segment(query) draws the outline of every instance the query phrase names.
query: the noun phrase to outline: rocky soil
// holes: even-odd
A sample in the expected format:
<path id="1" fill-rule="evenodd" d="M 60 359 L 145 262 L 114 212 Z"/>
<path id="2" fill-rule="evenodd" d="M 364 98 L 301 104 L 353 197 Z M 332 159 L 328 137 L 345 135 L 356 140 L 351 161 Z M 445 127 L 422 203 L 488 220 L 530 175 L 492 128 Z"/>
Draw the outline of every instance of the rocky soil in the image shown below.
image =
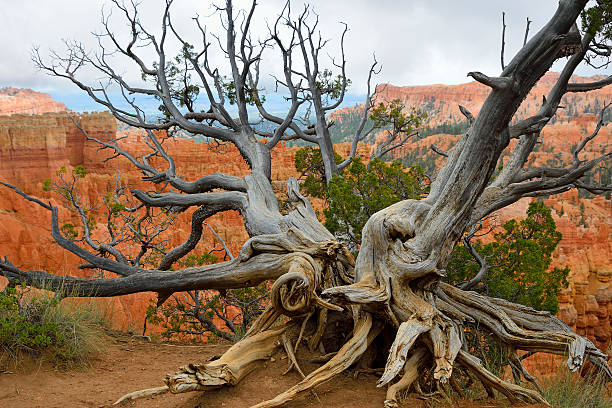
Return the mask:
<path id="1" fill-rule="evenodd" d="M 15 367 L 8 364 L 0 367 L 0 406 L 15 408 L 110 408 L 117 399 L 126 393 L 147 387 L 163 385 L 161 381 L 164 374 L 177 371 L 177 361 L 204 361 L 225 351 L 229 346 L 225 344 L 192 345 L 151 342 L 124 334 L 114 333 L 108 339 L 109 347 L 103 354 L 91 360 L 89 368 L 69 371 L 58 371 L 43 362 L 31 362 Z M 287 367 L 286 355 L 280 352 L 270 361 L 255 367 L 255 371 L 236 387 L 201 393 L 167 394 L 124 403 L 121 407 L 162 408 L 198 408 L 211 407 L 246 408 L 264 400 L 274 397 L 299 381 L 299 375 L 293 371 L 283 375 Z M 361 374 L 357 376 L 355 371 L 347 371 L 327 383 L 315 388 L 316 396 L 312 394 L 289 404 L 287 408 L 333 407 L 344 408 L 380 408 L 385 398 L 385 388 L 376 388 L 377 377 L 370 374 Z M 507 402 L 491 400 L 473 401 L 458 400 L 450 404 L 442 400 L 436 402 L 421 400 L 410 394 L 400 407 L 423 408 L 464 407 L 485 408 L 507 407 Z M 314 364 L 305 364 L 301 367 L 307 372 L 319 367 Z M 523 405 L 524 408 L 539 408 L 539 405 Z"/>

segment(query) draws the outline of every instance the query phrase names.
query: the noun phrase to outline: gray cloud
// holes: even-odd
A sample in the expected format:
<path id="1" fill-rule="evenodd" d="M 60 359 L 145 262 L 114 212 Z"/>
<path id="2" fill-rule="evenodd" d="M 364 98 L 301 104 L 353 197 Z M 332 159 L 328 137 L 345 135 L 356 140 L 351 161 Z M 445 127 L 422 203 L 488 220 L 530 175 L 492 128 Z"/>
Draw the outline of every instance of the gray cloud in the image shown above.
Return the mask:
<path id="1" fill-rule="evenodd" d="M 466 73 L 474 69 L 494 75 L 500 71 L 499 57 L 502 9 L 507 13 L 507 62 L 522 43 L 526 18 L 533 20 L 531 33 L 535 33 L 554 12 L 558 0 L 519 0 L 510 2 L 475 0 L 406 1 L 386 0 L 320 0 L 311 2 L 320 16 L 320 26 L 325 38 L 338 39 L 342 29 L 341 20 L 351 27 L 345 44 L 349 63 L 348 72 L 354 83 L 352 93 L 363 93 L 366 75 L 374 52 L 384 68 L 376 81 L 404 85 L 440 83 L 455 84 L 467 81 Z M 42 50 L 62 48 L 61 38 L 78 39 L 91 49 L 96 45 L 89 32 L 100 29 L 100 10 L 103 5 L 110 9 L 108 2 L 103 0 L 55 0 L 51 2 L 36 0 L 0 0 L 0 13 L 3 17 L 1 33 L 4 40 L 0 46 L 0 86 L 28 87 L 49 91 L 65 91 L 72 88 L 64 81 L 48 77 L 35 69 L 30 59 L 31 46 L 39 45 Z M 202 16 L 210 14 L 210 2 L 177 0 L 173 20 L 189 35 L 193 35 L 190 17 L 197 13 Z M 256 29 L 263 33 L 266 19 L 271 21 L 284 2 L 280 0 L 262 0 L 258 10 Z M 143 22 L 152 24 L 160 19 L 160 0 L 144 0 L 141 5 Z M 136 76 L 136 70 L 126 67 L 123 72 Z M 216 18 L 210 18 L 212 29 L 219 26 Z M 278 64 L 267 62 L 270 70 L 278 70 Z M 329 50 L 332 55 L 337 51 L 337 46 L 332 44 Z M 115 27 L 125 30 L 124 24 L 116 23 Z M 592 74 L 591 70 L 581 69 L 582 74 Z M 294 2 L 294 9 L 301 7 L 301 3 Z M 245 0 L 238 4 L 249 4 Z"/>

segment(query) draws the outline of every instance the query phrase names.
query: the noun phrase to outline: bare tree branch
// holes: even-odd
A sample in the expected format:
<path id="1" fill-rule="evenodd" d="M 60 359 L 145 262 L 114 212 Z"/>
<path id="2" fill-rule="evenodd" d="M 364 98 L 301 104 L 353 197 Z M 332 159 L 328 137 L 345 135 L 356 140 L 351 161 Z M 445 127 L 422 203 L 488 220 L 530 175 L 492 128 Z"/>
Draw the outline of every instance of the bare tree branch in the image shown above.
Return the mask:
<path id="1" fill-rule="evenodd" d="M 523 45 L 524 47 L 527 42 L 529 31 L 530 25 L 532 22 L 529 18 L 528 16 L 526 19 L 526 25 L 524 39 Z"/>
<path id="2" fill-rule="evenodd" d="M 437 148 L 436 146 L 432 144 L 430 147 L 434 152 L 444 157 L 448 157 L 448 152 Z"/>
<path id="3" fill-rule="evenodd" d="M 501 50 L 500 54 L 501 62 L 501 69 L 503 70 L 506 68 L 504 63 L 505 43 L 506 24 L 505 23 L 505 12 L 502 12 L 502 27 L 501 46 Z"/>

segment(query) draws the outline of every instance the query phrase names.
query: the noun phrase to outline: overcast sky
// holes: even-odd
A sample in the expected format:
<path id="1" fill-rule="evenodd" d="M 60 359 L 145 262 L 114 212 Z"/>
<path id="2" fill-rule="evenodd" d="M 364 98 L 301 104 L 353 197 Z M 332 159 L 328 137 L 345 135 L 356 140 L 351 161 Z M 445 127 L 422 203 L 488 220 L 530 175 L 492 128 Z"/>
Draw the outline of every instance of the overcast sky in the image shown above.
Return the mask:
<path id="1" fill-rule="evenodd" d="M 467 82 L 466 73 L 473 70 L 495 75 L 500 72 L 499 56 L 501 31 L 501 12 L 506 11 L 507 37 L 507 62 L 522 43 L 526 18 L 533 20 L 531 33 L 535 33 L 554 12 L 558 0 L 517 0 L 511 1 L 471 0 L 314 0 L 309 3 L 315 7 L 320 16 L 320 27 L 324 37 L 337 41 L 343 27 L 338 22 L 346 22 L 350 29 L 346 39 L 346 50 L 349 75 L 353 81 L 351 93 L 364 94 L 366 76 L 374 52 L 383 69 L 375 82 L 386 82 L 398 85 L 415 85 L 441 83 L 452 84 Z M 62 50 L 61 39 L 79 39 L 92 50 L 96 45 L 90 33 L 100 30 L 100 15 L 103 4 L 110 11 L 109 2 L 104 0 L 0 0 L 0 39 L 0 86 L 26 87 L 48 92 L 61 93 L 76 90 L 70 84 L 37 71 L 30 59 L 32 46 L 39 46 L 45 55 L 49 49 Z M 194 31 L 191 18 L 196 14 L 206 16 L 211 14 L 210 0 L 176 0 L 172 21 L 188 36 Z M 272 20 L 283 2 L 279 0 L 261 0 L 255 15 L 255 32 L 262 32 L 266 22 Z M 141 0 L 142 21 L 153 30 L 159 26 L 161 0 Z M 117 30 L 125 32 L 119 13 L 115 12 L 112 21 Z M 218 28 L 217 17 L 209 17 L 206 21 L 212 31 Z M 293 1 L 294 10 L 302 7 L 303 1 Z M 133 76 L 136 71 L 126 66 L 123 71 Z M 593 74 L 591 70 L 581 69 L 580 74 Z M 336 49 L 333 43 L 328 50 L 332 55 Z M 279 69 L 276 62 L 270 70 Z"/>

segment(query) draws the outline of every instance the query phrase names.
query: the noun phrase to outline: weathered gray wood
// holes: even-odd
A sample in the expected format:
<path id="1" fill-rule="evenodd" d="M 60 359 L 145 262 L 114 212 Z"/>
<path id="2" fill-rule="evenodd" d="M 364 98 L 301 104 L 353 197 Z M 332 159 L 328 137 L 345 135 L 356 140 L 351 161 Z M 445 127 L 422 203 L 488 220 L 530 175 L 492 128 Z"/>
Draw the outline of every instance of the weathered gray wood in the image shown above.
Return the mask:
<path id="1" fill-rule="evenodd" d="M 430 194 L 424 200 L 403 200 L 373 215 L 364 226 L 362 245 L 357 259 L 322 226 L 309 202 L 299 191 L 297 180 L 289 179 L 287 189 L 292 211 L 282 215 L 271 181 L 271 150 L 280 140 L 301 139 L 320 146 L 327 181 L 349 162 L 363 133 L 370 91 L 360 129 L 354 137 L 350 155 L 339 167 L 336 163 L 325 113 L 340 103 L 325 104 L 319 79 L 318 55 L 324 43 L 316 41 L 316 23 L 308 25 L 309 6 L 295 19 L 288 2 L 271 28 L 269 41 L 279 47 L 283 58 L 284 84 L 289 91 L 291 107 L 284 119 L 268 113 L 258 92 L 259 62 L 266 45 L 257 46 L 248 39 L 256 2 L 245 12 L 241 27 L 236 26 L 232 0 L 226 0 L 226 6 L 218 10 L 225 20 L 225 45 L 221 49 L 230 68 L 238 117 L 233 119 L 226 108 L 225 78 L 209 66 L 207 31 L 195 20 L 203 38 L 203 51 L 185 55 L 198 77 L 211 105 L 208 111 L 181 113 L 168 78 L 163 41 L 171 33 L 188 48 L 170 20 L 168 1 L 162 18 L 162 40 L 144 33 L 138 23 L 137 8 L 130 10 L 115 2 L 132 27 L 131 42 L 123 47 L 105 22 L 105 29 L 119 52 L 132 61 L 156 85 L 149 88 L 131 86 L 104 61 L 94 61 L 78 46 L 65 61 L 93 64 L 126 92 L 157 96 L 172 117 L 163 123 L 148 123 L 139 109 L 129 112 L 110 104 L 103 91 L 79 81 L 76 69 L 64 72 L 59 65 L 47 64 L 36 54 L 41 69 L 73 82 L 123 122 L 146 129 L 150 154 L 136 158 L 119 146 L 116 140 L 104 141 L 85 136 L 129 160 L 152 183 L 169 183 L 176 191 L 159 194 L 132 192 L 143 204 L 181 211 L 190 206 L 202 207 L 194 217 L 190 239 L 168 253 L 160 268 L 151 271 L 122 263 L 122 254 L 114 254 L 117 262 L 87 251 L 59 234 L 57 209 L 12 187 L 17 193 L 52 212 L 53 237 L 60 245 L 96 267 L 122 276 L 114 279 L 84 279 L 54 276 L 41 271 L 23 271 L 6 260 L 0 262 L 0 272 L 13 283 L 21 281 L 75 296 L 112 296 L 147 291 L 166 293 L 174 291 L 247 287 L 273 278 L 272 303 L 245 337 L 219 359 L 204 365 L 188 365 L 167 379 L 168 391 L 181 392 L 235 384 L 249 371 L 254 361 L 266 359 L 277 349 L 285 327 L 299 327 L 301 340 L 310 317 L 318 317 L 311 346 L 317 346 L 327 323 L 327 309 L 341 310 L 354 320 L 354 334 L 326 364 L 306 377 L 294 387 L 257 407 L 279 406 L 355 364 L 385 325 L 398 330 L 380 384 L 391 382 L 404 369 L 403 379 L 389 388 L 386 405 L 396 404 L 397 392 L 411 386 L 421 365 L 431 357 L 434 379 L 443 382 L 453 378 L 455 364 L 479 378 L 487 390 L 496 389 L 513 401 L 546 402 L 537 392 L 505 382 L 483 368 L 477 359 L 463 351 L 463 326 L 478 322 L 512 352 L 513 369 L 522 371 L 513 354 L 515 350 L 569 355 L 568 368 L 577 370 L 587 358 L 612 375 L 602 352 L 553 316 L 498 299 L 492 299 L 441 283 L 449 256 L 467 228 L 491 212 L 525 196 L 560 192 L 577 185 L 603 192 L 607 186 L 587 186 L 579 179 L 610 154 L 582 163 L 576 151 L 574 165 L 566 169 L 524 169 L 542 128 L 553 116 L 564 93 L 594 89 L 611 83 L 608 79 L 585 85 L 567 85 L 572 73 L 594 44 L 587 33 L 581 40 L 575 23 L 587 0 L 561 0 L 553 17 L 523 47 L 497 77 L 471 71 L 470 76 L 492 88 L 477 117 L 460 107 L 471 126 L 448 155 L 446 162 L 431 186 Z M 170 130 L 177 128 L 235 145 L 251 170 L 243 179 L 223 174 L 206 175 L 192 182 L 176 176 L 174 162 L 152 130 Z M 251 238 L 230 262 L 175 271 L 164 271 L 198 242 L 204 217 L 230 209 L 239 211 Z M 537 115 L 511 125 L 511 120 L 527 94 L 558 58 L 572 54 Z M 254 100 L 261 117 L 279 126 L 268 134 L 254 128 L 248 104 Z M 494 181 L 490 182 L 500 156 L 512 137 L 519 139 L 508 163 Z M 140 37 L 145 37 L 158 59 L 151 67 L 136 54 Z M 301 128 L 295 116 L 303 102 L 311 105 L 316 123 Z M 340 102 L 347 86 L 342 36 L 342 50 Z M 150 156 L 160 156 L 168 166 L 162 170 L 147 162 Z M 127 395 L 126 399 L 167 390 L 161 387 Z M 283 315 L 291 320 L 283 329 L 270 328 Z M 301 55 L 304 65 L 297 68 L 291 52 Z M 290 40 L 282 39 L 281 27 L 289 27 Z M 596 136 L 597 130 L 580 145 L 581 149 Z"/>

